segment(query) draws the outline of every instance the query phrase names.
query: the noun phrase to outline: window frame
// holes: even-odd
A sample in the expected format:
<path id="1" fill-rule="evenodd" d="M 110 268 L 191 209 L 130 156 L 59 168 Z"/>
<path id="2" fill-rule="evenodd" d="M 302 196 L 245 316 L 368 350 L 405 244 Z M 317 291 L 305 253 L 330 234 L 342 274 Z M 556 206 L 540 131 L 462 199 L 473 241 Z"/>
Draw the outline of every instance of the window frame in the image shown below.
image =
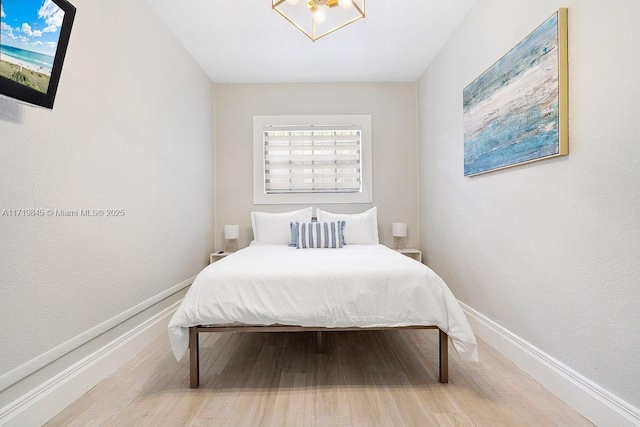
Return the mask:
<path id="1" fill-rule="evenodd" d="M 272 115 L 270 116 L 253 116 L 253 198 L 254 204 L 317 204 L 372 203 L 372 166 L 371 115 Z M 361 132 L 361 191 L 346 193 L 318 193 L 268 194 L 265 190 L 264 130 L 272 126 L 288 126 L 357 126 Z"/>

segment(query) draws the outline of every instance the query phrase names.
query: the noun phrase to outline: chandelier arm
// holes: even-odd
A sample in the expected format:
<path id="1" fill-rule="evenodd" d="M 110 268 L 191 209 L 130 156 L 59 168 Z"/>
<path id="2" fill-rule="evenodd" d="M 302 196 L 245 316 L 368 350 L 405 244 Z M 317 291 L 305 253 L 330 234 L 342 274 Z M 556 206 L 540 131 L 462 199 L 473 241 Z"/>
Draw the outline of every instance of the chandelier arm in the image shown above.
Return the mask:
<path id="1" fill-rule="evenodd" d="M 311 38 L 314 43 L 318 38 L 317 36 L 316 38 L 316 23 L 315 19 L 312 19 L 312 36 Z"/>
<path id="2" fill-rule="evenodd" d="M 303 28 L 292 20 L 286 15 L 279 10 L 277 9 L 273 9 L 277 12 L 284 18 L 301 32 L 312 41 L 316 41 L 312 38 L 312 36 L 307 33 Z M 281 1 L 285 1 L 287 0 L 283 0 Z"/>
<path id="3" fill-rule="evenodd" d="M 314 41 L 318 40 L 332 33 L 337 31 L 354 22 L 363 18 L 365 17 L 363 16 L 359 16 L 355 18 L 331 30 L 321 35 L 313 40 Z"/>
<path id="4" fill-rule="evenodd" d="M 351 2 L 353 5 L 358 11 L 362 17 L 363 18 L 365 18 L 365 13 L 363 9 L 367 8 L 366 7 L 365 2 L 366 4 L 366 0 L 362 0 L 363 8 L 362 10 L 357 3 L 353 0 L 351 0 Z"/>

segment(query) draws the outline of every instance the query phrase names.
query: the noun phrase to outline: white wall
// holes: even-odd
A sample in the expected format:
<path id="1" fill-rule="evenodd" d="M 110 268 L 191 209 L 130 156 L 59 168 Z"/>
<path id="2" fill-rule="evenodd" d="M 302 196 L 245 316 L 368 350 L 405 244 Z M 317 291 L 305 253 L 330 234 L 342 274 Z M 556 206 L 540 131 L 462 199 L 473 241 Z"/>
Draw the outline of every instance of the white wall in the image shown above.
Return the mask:
<path id="1" fill-rule="evenodd" d="M 637 120 L 640 115 L 640 25 L 640 3 L 635 0 L 517 0 L 479 0 L 419 82 L 420 202 L 421 241 L 427 264 L 443 277 L 460 300 L 512 332 L 636 407 L 640 407 L 640 362 L 640 334 L 638 309 L 640 302 L 640 134 Z M 553 13 L 563 5 L 569 8 L 570 155 L 470 178 L 463 178 L 462 89 Z"/>
<path id="2" fill-rule="evenodd" d="M 213 163 L 213 85 L 144 0 L 116 0 L 105 2 L 74 0 L 78 11 L 53 112 L 23 106 L 7 101 L 0 102 L 0 209 L 124 209 L 125 217 L 0 217 L 0 391 L 0 408 L 110 339 L 172 302 L 165 301 L 74 351 L 65 342 L 195 275 L 204 266 L 213 247 L 214 186 Z M 32 375 L 27 374 L 53 359 L 57 361 Z"/>
<path id="3" fill-rule="evenodd" d="M 372 204 L 313 205 L 334 212 L 361 212 L 373 206 L 378 206 L 378 218 L 381 243 L 392 246 L 391 222 L 404 222 L 408 224 L 407 246 L 418 245 L 417 166 L 416 83 L 367 84 L 216 85 L 216 248 L 224 249 L 223 229 L 225 224 L 241 224 L 240 248 L 248 245 L 252 237 L 250 211 L 285 211 L 299 209 L 304 205 L 254 205 L 252 173 L 253 115 L 367 114 L 372 116 L 373 196 Z"/>

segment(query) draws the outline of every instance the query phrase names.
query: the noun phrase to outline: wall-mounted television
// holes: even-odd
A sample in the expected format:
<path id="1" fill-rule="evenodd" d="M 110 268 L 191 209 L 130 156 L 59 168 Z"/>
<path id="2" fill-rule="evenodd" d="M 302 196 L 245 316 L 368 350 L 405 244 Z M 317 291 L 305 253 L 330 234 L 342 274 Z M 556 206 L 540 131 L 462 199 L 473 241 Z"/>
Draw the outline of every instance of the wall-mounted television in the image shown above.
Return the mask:
<path id="1" fill-rule="evenodd" d="M 67 0 L 0 0 L 0 96 L 36 106 L 52 109 L 54 102 L 76 10 Z"/>

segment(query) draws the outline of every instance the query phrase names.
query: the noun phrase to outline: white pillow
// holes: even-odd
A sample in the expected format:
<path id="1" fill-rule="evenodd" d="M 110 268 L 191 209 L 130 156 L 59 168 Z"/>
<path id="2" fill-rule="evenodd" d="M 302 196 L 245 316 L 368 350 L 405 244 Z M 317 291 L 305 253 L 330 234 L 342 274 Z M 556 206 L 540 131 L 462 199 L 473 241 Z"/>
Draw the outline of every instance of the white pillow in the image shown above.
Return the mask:
<path id="1" fill-rule="evenodd" d="M 344 235 L 345 244 L 379 244 L 377 217 L 377 206 L 359 214 L 336 214 L 316 209 L 317 221 L 321 222 L 344 221 L 346 222 L 343 233 Z"/>
<path id="2" fill-rule="evenodd" d="M 312 208 L 310 207 L 295 211 L 279 213 L 252 212 L 251 215 L 254 240 L 262 243 L 277 244 L 283 244 L 288 245 L 291 241 L 291 222 L 310 222 L 312 218 Z"/>

